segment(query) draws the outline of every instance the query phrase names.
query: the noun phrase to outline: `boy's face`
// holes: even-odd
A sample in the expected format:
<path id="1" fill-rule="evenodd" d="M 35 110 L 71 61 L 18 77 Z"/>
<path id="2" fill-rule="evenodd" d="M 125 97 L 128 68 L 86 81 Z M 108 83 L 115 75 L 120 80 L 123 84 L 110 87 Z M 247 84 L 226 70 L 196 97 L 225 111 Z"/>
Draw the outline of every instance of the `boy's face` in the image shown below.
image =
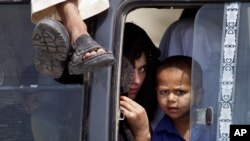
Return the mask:
<path id="1" fill-rule="evenodd" d="M 130 83 L 130 89 L 129 87 L 128 97 L 134 100 L 136 98 L 137 94 L 138 93 L 140 89 L 142 84 L 144 81 L 146 74 L 146 58 L 145 53 L 142 53 L 141 57 L 139 59 L 135 60 L 135 64 L 134 75 L 132 83 Z"/>
<path id="2" fill-rule="evenodd" d="M 190 107 L 191 97 L 191 81 L 189 73 L 186 71 L 181 70 L 177 68 L 170 67 L 161 71 L 157 76 L 157 96 L 159 104 L 163 111 L 173 120 L 189 120 Z"/>

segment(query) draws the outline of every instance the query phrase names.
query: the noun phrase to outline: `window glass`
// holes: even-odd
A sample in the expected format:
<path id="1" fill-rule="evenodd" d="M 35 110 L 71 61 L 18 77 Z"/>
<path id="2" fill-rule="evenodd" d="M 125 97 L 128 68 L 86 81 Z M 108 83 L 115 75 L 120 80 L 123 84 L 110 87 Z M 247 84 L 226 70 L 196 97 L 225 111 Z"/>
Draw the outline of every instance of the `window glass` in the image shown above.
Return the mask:
<path id="1" fill-rule="evenodd" d="M 79 141 L 81 132 L 81 122 L 83 102 L 82 95 L 82 86 L 74 84 L 67 85 L 61 84 L 51 78 L 45 76 L 38 73 L 33 65 L 34 55 L 31 39 L 34 26 L 30 20 L 30 5 L 0 5 L 0 29 L 1 33 L 0 38 L 0 114 L 0 140 L 5 141 L 9 140 L 16 141 Z"/>
<path id="2" fill-rule="evenodd" d="M 201 140 L 206 141 L 210 141 L 215 140 L 216 136 L 216 131 L 217 121 L 216 114 L 218 102 L 218 98 L 220 82 L 220 68 L 222 32 L 224 5 L 207 5 L 200 8 L 196 16 L 194 25 L 193 54 L 193 58 L 199 63 L 197 64 L 193 63 L 192 79 L 193 91 L 191 117 L 192 122 L 191 127 L 191 141 L 197 141 Z M 206 113 L 207 107 L 211 107 L 214 111 L 213 115 L 215 118 L 211 124 L 209 125 L 206 124 Z M 198 64 L 200 65 L 202 70 L 199 70 Z M 202 72 L 203 77 L 199 76 Z M 203 87 L 203 91 L 199 89 Z"/>
<path id="3" fill-rule="evenodd" d="M 233 110 L 233 115 L 232 119 L 234 124 L 250 124 L 250 108 L 249 110 L 250 104 L 249 102 L 250 98 L 249 88 L 250 84 L 250 74 L 249 76 L 250 68 L 249 54 L 250 52 L 250 41 L 249 43 L 250 35 L 249 37 L 250 29 L 250 24 L 249 20 L 250 12 L 250 4 L 244 3 L 245 4 L 241 4 L 240 11 L 239 29 L 238 38 L 238 43 L 236 68 L 235 81 L 235 92 Z"/>

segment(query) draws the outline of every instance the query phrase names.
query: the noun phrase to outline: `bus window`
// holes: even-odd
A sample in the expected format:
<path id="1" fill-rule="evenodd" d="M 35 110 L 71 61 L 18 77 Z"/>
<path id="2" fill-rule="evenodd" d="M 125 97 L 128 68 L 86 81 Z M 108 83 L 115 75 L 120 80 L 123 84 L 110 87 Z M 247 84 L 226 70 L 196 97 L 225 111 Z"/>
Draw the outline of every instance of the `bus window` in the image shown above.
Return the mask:
<path id="1" fill-rule="evenodd" d="M 232 124 L 249 124 L 250 120 L 249 121 L 250 114 L 248 101 L 249 101 L 248 89 L 249 85 L 249 79 L 248 75 L 249 69 L 248 62 L 250 24 L 249 15 L 249 3 L 234 3 L 230 5 L 226 3 L 214 4 L 205 4 L 195 5 L 185 3 L 189 6 L 182 7 L 179 5 L 175 7 L 173 3 L 168 7 L 153 8 L 150 4 L 145 7 L 139 7 L 127 14 L 126 22 L 132 22 L 138 25 L 144 29 L 153 41 L 156 46 L 159 47 L 164 33 L 173 22 L 178 21 L 183 10 L 190 8 L 199 8 L 193 22 L 193 40 L 191 41 L 193 45 L 189 50 L 193 49 L 190 54 L 179 54 L 182 55 L 190 55 L 201 65 L 203 76 L 203 80 L 204 94 L 201 100 L 193 107 L 191 107 L 191 140 L 229 140 L 229 126 Z M 194 64 L 192 75 L 192 84 L 198 76 Z M 195 101 L 196 96 L 192 96 L 192 100 Z M 157 121 L 152 124 L 153 128 L 157 123 Z M 228 25 L 224 25 L 228 19 Z M 236 44 L 231 45 L 232 41 Z M 237 22 L 236 24 L 232 22 Z"/>
<path id="2" fill-rule="evenodd" d="M 198 108 L 194 110 L 200 109 L 204 110 L 208 107 L 212 107 L 215 112 L 217 108 L 218 102 L 219 84 L 220 64 L 221 46 L 222 32 L 222 25 L 223 21 L 220 19 L 223 19 L 223 9 L 224 5 L 209 5 L 201 7 L 197 14 L 195 21 L 194 28 L 193 58 L 200 64 L 202 68 L 204 93 L 201 101 L 199 101 L 198 105 L 194 105 Z M 192 116 L 191 120 L 198 120 L 192 123 L 197 123 L 197 127 L 192 125 L 192 133 L 194 140 L 206 139 L 211 140 L 216 140 L 216 133 L 214 132 L 216 129 L 216 121 L 210 125 L 206 125 L 204 121 L 198 121 L 200 120 L 205 120 L 200 118 L 202 111 L 198 112 Z M 197 76 L 196 75 L 195 70 L 193 70 L 193 84 Z M 204 125 L 198 126 L 200 122 L 203 122 Z M 199 131 L 203 131 L 200 134 Z M 198 133 L 200 135 L 194 135 Z M 216 16 L 214 15 L 216 12 Z M 196 66 L 193 67 L 196 68 Z M 195 99 L 195 97 L 192 98 Z"/>
<path id="3" fill-rule="evenodd" d="M 38 73 L 33 65 L 34 55 L 31 39 L 34 26 L 30 20 L 30 5 L 18 4 L 0 5 L 0 29 L 1 33 L 0 38 L 0 89 L 0 140 L 5 141 L 9 140 L 16 141 L 79 141 L 81 137 L 83 103 L 82 86 L 78 84 L 61 84 L 54 80 Z"/>

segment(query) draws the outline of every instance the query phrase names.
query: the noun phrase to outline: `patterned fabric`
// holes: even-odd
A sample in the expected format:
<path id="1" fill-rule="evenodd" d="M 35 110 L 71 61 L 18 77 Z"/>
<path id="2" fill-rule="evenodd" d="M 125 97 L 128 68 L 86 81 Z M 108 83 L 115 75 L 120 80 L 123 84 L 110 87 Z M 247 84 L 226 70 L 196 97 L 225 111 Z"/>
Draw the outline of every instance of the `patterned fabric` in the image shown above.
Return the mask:
<path id="1" fill-rule="evenodd" d="M 227 141 L 231 140 L 229 138 L 230 124 L 232 124 L 232 112 L 234 100 L 234 96 L 235 80 L 234 81 L 236 70 L 236 62 L 237 57 L 236 57 L 238 45 L 238 36 L 237 32 L 239 28 L 239 19 L 240 15 L 239 9 L 240 11 L 240 5 L 237 3 L 232 3 L 230 4 L 226 4 L 225 7 L 224 20 L 223 30 L 224 34 L 223 39 L 223 47 L 222 45 L 223 54 L 221 58 L 221 63 L 222 61 L 221 67 L 220 82 L 221 82 L 219 98 L 219 108 L 220 106 L 219 113 L 219 119 L 218 117 L 219 129 L 218 135 L 219 140 Z"/>
<path id="2" fill-rule="evenodd" d="M 122 59 L 121 75 L 121 94 L 128 93 L 130 85 L 130 84 L 133 80 L 134 72 L 134 68 L 133 66 L 126 57 L 123 56 Z"/>
<path id="3" fill-rule="evenodd" d="M 133 81 L 134 72 L 134 68 L 133 66 L 128 59 L 124 56 L 122 58 L 121 76 L 121 95 L 124 95 L 128 93 L 131 81 Z M 129 129 L 127 124 L 125 120 L 121 120 L 119 124 L 119 141 L 135 141 L 134 137 L 131 130 Z"/>

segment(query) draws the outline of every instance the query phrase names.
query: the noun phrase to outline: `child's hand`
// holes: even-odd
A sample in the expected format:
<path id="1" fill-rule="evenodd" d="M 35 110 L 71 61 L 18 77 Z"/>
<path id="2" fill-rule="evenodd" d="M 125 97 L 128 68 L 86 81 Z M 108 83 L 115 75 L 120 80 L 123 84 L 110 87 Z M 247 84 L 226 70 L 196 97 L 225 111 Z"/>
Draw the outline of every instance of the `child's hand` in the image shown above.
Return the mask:
<path id="1" fill-rule="evenodd" d="M 129 98 L 125 96 L 120 96 L 120 108 L 122 109 L 126 119 L 137 141 L 145 141 L 150 140 L 151 135 L 150 134 L 149 123 L 147 115 L 145 109 L 140 105 L 134 101 Z"/>

